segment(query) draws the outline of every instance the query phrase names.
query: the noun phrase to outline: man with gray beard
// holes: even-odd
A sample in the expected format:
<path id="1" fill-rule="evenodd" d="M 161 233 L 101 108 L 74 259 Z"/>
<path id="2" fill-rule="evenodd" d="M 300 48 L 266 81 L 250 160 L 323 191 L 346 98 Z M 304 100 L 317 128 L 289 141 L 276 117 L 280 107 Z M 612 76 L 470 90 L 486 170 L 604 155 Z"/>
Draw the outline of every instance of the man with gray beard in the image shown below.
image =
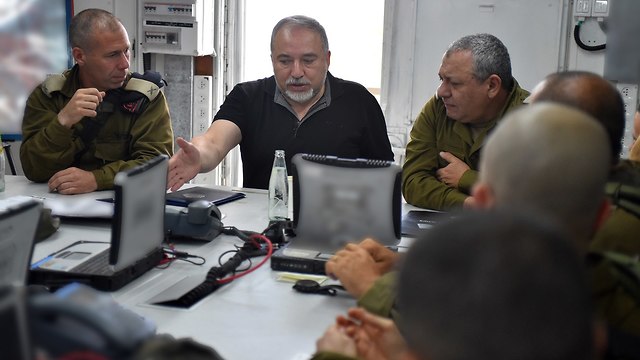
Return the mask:
<path id="1" fill-rule="evenodd" d="M 364 158 L 380 160 L 393 160 L 393 154 L 387 134 L 385 119 L 377 100 L 362 85 L 334 77 L 328 70 L 331 55 L 325 30 L 315 19 L 298 15 L 282 19 L 274 27 L 271 38 L 271 58 L 274 71 L 273 77 L 237 84 L 225 100 L 206 133 L 193 139 L 189 142 L 181 138 L 176 141 L 180 148 L 169 162 L 168 185 L 174 192 L 198 173 L 211 171 L 219 164 L 229 151 L 239 144 L 242 153 L 244 187 L 267 189 L 275 149 L 285 150 L 287 166 L 290 166 L 290 158 L 297 153 L 307 153 L 352 158 Z"/>

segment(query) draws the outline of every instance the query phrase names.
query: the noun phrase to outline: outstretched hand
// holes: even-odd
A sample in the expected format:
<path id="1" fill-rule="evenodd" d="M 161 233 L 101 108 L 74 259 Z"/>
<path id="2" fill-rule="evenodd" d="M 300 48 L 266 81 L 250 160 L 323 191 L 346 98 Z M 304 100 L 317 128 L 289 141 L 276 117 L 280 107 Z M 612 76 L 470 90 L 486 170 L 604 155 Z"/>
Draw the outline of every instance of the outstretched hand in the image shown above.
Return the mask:
<path id="1" fill-rule="evenodd" d="M 177 139 L 177 143 L 180 149 L 170 158 L 167 177 L 167 188 L 174 192 L 179 189 L 187 182 L 194 178 L 199 172 L 201 168 L 200 157 L 200 150 L 191 143 L 180 137 Z"/>

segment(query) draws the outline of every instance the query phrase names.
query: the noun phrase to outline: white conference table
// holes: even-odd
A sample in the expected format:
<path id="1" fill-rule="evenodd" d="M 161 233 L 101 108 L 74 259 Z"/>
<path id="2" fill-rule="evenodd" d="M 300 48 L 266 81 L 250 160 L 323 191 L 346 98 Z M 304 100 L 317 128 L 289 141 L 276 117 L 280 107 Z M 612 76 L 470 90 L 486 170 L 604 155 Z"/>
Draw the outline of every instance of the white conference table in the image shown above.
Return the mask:
<path id="1" fill-rule="evenodd" d="M 315 351 L 315 341 L 334 320 L 337 315 L 345 313 L 348 308 L 356 304 L 355 299 L 345 293 L 340 292 L 334 297 L 322 295 L 297 293 L 292 288 L 292 283 L 277 280 L 280 272 L 272 271 L 268 260 L 261 268 L 222 287 L 189 309 L 169 308 L 151 304 L 151 299 L 187 276 L 196 276 L 203 279 L 210 267 L 218 265 L 218 256 L 242 243 L 238 238 L 222 235 L 209 242 L 175 242 L 176 249 L 207 258 L 204 266 L 197 266 L 181 261 L 176 261 L 166 269 L 153 269 L 119 290 L 112 293 L 113 298 L 126 307 L 156 322 L 159 334 L 166 333 L 178 338 L 188 337 L 212 347 L 227 360 L 293 359 L 297 360 L 306 359 Z M 268 225 L 266 190 L 240 189 L 247 197 L 218 207 L 224 215 L 223 224 L 244 230 L 261 231 Z M 63 222 L 59 230 L 52 236 L 36 245 L 32 261 L 37 261 L 65 245 L 80 240 L 110 241 L 109 221 L 72 220 Z M 45 184 L 33 184 L 21 176 L 6 176 L 6 191 L 0 194 L 0 199 L 16 195 L 29 195 L 46 198 L 70 196 L 49 193 Z M 79 196 L 101 198 L 112 196 L 112 192 L 98 192 Z M 259 263 L 262 258 L 253 258 L 253 265 Z M 413 207 L 405 205 L 405 211 Z"/>

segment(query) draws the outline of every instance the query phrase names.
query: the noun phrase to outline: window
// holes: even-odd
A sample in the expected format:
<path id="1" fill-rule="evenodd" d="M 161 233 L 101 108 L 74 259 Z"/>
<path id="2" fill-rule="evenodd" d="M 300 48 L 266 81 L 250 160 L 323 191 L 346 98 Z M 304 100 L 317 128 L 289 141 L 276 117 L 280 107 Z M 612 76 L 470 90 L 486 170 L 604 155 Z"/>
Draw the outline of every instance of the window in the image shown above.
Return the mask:
<path id="1" fill-rule="evenodd" d="M 244 66 L 241 72 L 241 81 L 248 81 L 271 76 L 273 72 L 270 57 L 270 38 L 273 27 L 282 18 L 292 15 L 306 15 L 318 20 L 326 30 L 332 55 L 329 70 L 334 76 L 362 84 L 378 97 L 380 92 L 384 17 L 384 0 L 329 0 L 321 2 L 315 1 L 287 0 L 266 1 L 262 0 L 245 0 Z"/>
<path id="2" fill-rule="evenodd" d="M 19 134 L 21 130 L 22 115 L 27 97 L 36 86 L 45 79 L 47 73 L 58 73 L 66 69 L 69 60 L 66 36 L 66 0 L 4 0 L 0 6 L 0 37 L 4 50 L 12 50 L 0 52 L 0 61 L 3 65 L 0 69 L 0 95 L 0 132 L 7 134 Z"/>

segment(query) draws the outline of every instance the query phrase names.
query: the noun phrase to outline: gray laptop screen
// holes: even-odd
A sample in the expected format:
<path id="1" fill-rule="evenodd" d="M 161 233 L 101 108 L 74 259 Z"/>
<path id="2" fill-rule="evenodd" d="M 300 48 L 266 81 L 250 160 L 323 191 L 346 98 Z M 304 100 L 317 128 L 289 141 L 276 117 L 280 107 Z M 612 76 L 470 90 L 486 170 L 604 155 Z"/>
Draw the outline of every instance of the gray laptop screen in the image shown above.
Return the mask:
<path id="1" fill-rule="evenodd" d="M 128 171 L 118 173 L 115 178 L 114 185 L 116 200 L 116 207 L 114 213 L 114 225 L 112 233 L 112 250 L 110 261 L 114 266 L 115 271 L 125 268 L 161 246 L 164 234 L 164 220 L 166 185 L 168 158 L 164 156 L 159 156 L 152 161 Z M 117 261 L 113 258 L 117 254 Z"/>
<path id="2" fill-rule="evenodd" d="M 390 162 L 360 159 L 344 159 L 328 156 L 297 154 L 292 158 L 294 181 L 294 221 L 296 225 L 296 234 L 295 247 L 319 250 L 323 252 L 333 252 L 349 242 L 358 242 L 364 238 L 371 237 L 386 245 L 396 244 L 400 236 L 400 167 Z"/>
<path id="3" fill-rule="evenodd" d="M 29 199 L 24 197 L 14 197 L 0 201 L 0 285 L 26 285 L 26 282 L 32 253 L 35 234 L 41 211 L 42 205 L 33 199 Z"/>

